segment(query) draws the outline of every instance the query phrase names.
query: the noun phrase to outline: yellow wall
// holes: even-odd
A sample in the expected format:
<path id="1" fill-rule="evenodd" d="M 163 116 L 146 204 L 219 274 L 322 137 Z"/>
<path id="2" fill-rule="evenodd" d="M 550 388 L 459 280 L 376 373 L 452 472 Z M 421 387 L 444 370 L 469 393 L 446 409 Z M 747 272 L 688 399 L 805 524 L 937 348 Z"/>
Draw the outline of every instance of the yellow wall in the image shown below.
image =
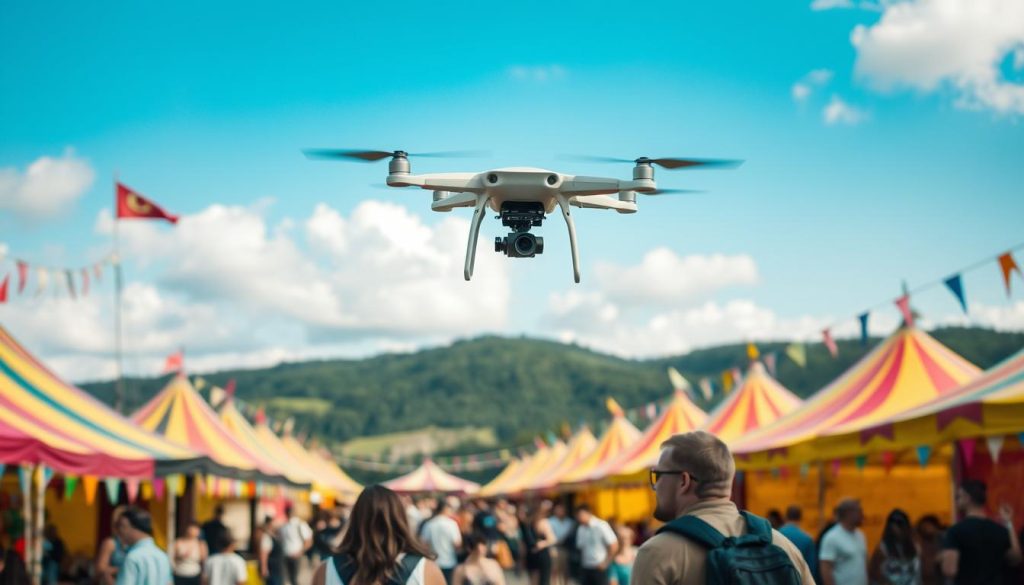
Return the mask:
<path id="1" fill-rule="evenodd" d="M 654 492 L 648 486 L 642 487 L 617 487 L 597 488 L 585 490 L 577 494 L 577 502 L 589 504 L 594 514 L 601 518 L 609 521 L 614 520 L 625 523 L 642 522 L 652 519 L 655 501 Z"/>
<path id="2" fill-rule="evenodd" d="M 54 482 L 45 494 L 46 521 L 56 525 L 60 536 L 63 540 L 69 553 L 74 556 L 81 555 L 92 557 L 96 554 L 98 545 L 99 515 L 99 504 L 95 501 L 91 505 L 86 503 L 84 488 L 78 485 L 69 501 L 63 499 L 63 489 L 58 490 L 53 486 L 62 487 L 61 482 Z M 97 493 L 96 498 L 105 497 L 102 488 Z"/>
<path id="3" fill-rule="evenodd" d="M 894 508 L 901 508 L 911 517 L 912 523 L 925 514 L 935 514 L 947 525 L 952 519 L 952 475 L 948 462 L 938 462 L 923 468 L 915 464 L 896 465 L 887 473 L 883 466 L 871 465 L 859 470 L 845 463 L 836 477 L 826 465 L 824 512 L 827 518 L 839 500 L 845 497 L 860 498 L 865 514 L 863 530 L 872 548 L 880 538 L 886 516 Z M 772 507 L 783 512 L 789 505 L 798 504 L 804 512 L 804 528 L 815 534 L 822 524 L 819 515 L 818 477 L 817 468 L 812 468 L 805 479 L 796 473 L 786 478 L 773 478 L 770 473 L 748 472 L 746 476 L 747 509 L 764 516 Z"/>

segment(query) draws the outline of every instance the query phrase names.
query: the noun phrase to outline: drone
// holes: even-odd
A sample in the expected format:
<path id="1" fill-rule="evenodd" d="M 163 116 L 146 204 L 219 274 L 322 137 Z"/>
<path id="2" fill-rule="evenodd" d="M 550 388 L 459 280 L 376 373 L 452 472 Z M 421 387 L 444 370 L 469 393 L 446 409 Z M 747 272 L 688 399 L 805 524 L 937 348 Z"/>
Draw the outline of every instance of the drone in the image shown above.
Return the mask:
<path id="1" fill-rule="evenodd" d="M 591 162 L 634 163 L 631 180 L 565 174 L 538 168 L 514 167 L 475 172 L 435 173 L 416 175 L 411 173 L 410 157 L 451 158 L 477 156 L 477 153 L 457 152 L 410 153 L 400 150 L 393 151 L 334 149 L 309 149 L 304 152 L 311 158 L 375 162 L 390 158 L 386 183 L 390 187 L 416 187 L 433 192 L 432 211 L 449 212 L 456 208 L 470 207 L 474 209 L 469 235 L 464 266 L 464 277 L 468 282 L 473 274 L 480 227 L 488 208 L 496 212 L 503 225 L 511 230 L 507 236 L 495 238 L 495 251 L 511 258 L 531 258 L 544 252 L 544 239 L 531 233 L 532 228 L 541 226 L 546 216 L 558 210 L 567 224 L 575 282 L 579 284 L 581 276 L 575 223 L 570 208 L 610 209 L 624 215 L 637 212 L 637 194 L 652 195 L 695 192 L 691 190 L 659 189 L 654 181 L 654 166 L 666 169 L 707 168 L 735 168 L 743 162 L 735 160 L 673 158 L 646 158 L 626 159 L 602 157 L 572 157 Z"/>

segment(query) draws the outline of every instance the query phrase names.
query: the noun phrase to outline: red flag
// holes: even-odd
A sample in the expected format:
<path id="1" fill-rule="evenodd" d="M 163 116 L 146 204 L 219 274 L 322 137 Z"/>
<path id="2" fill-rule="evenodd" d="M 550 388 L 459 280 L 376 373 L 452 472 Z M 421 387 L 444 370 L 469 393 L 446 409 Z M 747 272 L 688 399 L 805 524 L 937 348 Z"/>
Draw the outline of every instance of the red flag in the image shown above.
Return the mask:
<path id="1" fill-rule="evenodd" d="M 254 422 L 258 425 L 266 423 L 266 415 L 265 411 L 263 407 L 259 407 L 254 417 Z"/>
<path id="2" fill-rule="evenodd" d="M 899 309 L 903 317 L 905 325 L 908 327 L 913 327 L 913 314 L 909 304 L 910 300 L 909 294 L 905 294 L 895 300 L 895 304 Z"/>
<path id="3" fill-rule="evenodd" d="M 834 359 L 838 356 L 838 348 L 832 336 L 830 329 L 824 329 L 822 332 L 823 338 L 823 342 Z"/>
<path id="4" fill-rule="evenodd" d="M 8 295 L 8 288 L 10 276 L 11 275 L 7 274 L 0 285 L 0 303 L 6 303 Z"/>
<path id="5" fill-rule="evenodd" d="M 1000 255 L 998 259 L 1004 280 L 1004 282 L 1008 297 L 1010 294 L 1011 289 L 1010 284 L 1011 273 L 1014 271 L 1021 275 L 1021 271 L 1010 251 Z"/>
<path id="6" fill-rule="evenodd" d="M 181 372 L 184 367 L 184 354 L 182 349 L 166 357 L 163 373 L 176 372 Z"/>
<path id="7" fill-rule="evenodd" d="M 232 378 L 228 380 L 226 384 L 224 389 L 228 398 L 232 398 L 234 396 L 236 388 L 236 380 Z"/>
<path id="8" fill-rule="evenodd" d="M 178 216 L 169 214 L 159 206 L 121 183 L 116 183 L 116 219 L 163 219 L 175 224 L 178 220 Z"/>
<path id="9" fill-rule="evenodd" d="M 25 262 L 21 260 L 16 261 L 19 278 L 18 291 L 19 295 L 22 293 L 27 283 L 28 279 L 28 275 L 29 265 Z"/>

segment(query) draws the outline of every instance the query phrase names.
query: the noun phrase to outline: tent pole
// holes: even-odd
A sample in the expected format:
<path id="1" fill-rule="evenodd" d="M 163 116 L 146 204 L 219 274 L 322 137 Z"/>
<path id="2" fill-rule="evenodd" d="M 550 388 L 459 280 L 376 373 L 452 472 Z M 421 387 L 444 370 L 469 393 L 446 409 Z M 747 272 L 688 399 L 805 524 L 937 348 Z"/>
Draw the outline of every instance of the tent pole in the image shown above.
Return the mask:
<path id="1" fill-rule="evenodd" d="M 177 496 L 175 490 L 172 486 L 168 486 L 167 493 L 167 525 L 166 529 L 167 533 L 167 552 L 173 553 L 176 534 L 177 512 Z"/>
<path id="2" fill-rule="evenodd" d="M 35 496 L 35 516 L 33 529 L 32 552 L 32 580 L 34 585 L 39 585 L 42 579 L 43 531 L 45 507 L 45 473 L 43 464 L 39 464 L 33 474 L 36 483 Z"/>

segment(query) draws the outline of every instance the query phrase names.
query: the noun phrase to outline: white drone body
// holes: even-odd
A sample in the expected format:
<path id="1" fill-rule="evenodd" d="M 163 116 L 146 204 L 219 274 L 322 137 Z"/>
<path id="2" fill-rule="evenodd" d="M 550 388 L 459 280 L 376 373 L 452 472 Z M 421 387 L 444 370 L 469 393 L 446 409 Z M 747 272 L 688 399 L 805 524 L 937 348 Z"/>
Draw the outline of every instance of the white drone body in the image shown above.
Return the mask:
<path id="1" fill-rule="evenodd" d="M 532 235 L 530 229 L 541 225 L 545 216 L 559 210 L 567 226 L 572 258 L 574 281 L 579 284 L 581 278 L 577 238 L 571 207 L 594 209 L 611 209 L 623 214 L 631 214 L 637 212 L 636 193 L 655 194 L 679 190 L 659 190 L 654 179 L 654 163 L 669 169 L 703 165 L 733 165 L 736 161 L 707 161 L 684 159 L 635 159 L 632 180 L 564 174 L 539 168 L 519 167 L 503 168 L 480 172 L 412 174 L 407 152 L 328 150 L 306 151 L 309 156 L 336 158 L 353 158 L 369 162 L 391 157 L 386 184 L 391 187 L 416 187 L 433 192 L 432 211 L 447 212 L 459 207 L 472 207 L 474 211 L 469 233 L 464 268 L 464 279 L 470 280 L 473 273 L 480 226 L 488 209 L 498 213 L 502 223 L 513 230 L 507 238 L 496 238 L 495 250 L 511 257 L 531 257 L 543 252 L 543 239 Z M 420 156 L 439 156 L 446 152 Z"/>

